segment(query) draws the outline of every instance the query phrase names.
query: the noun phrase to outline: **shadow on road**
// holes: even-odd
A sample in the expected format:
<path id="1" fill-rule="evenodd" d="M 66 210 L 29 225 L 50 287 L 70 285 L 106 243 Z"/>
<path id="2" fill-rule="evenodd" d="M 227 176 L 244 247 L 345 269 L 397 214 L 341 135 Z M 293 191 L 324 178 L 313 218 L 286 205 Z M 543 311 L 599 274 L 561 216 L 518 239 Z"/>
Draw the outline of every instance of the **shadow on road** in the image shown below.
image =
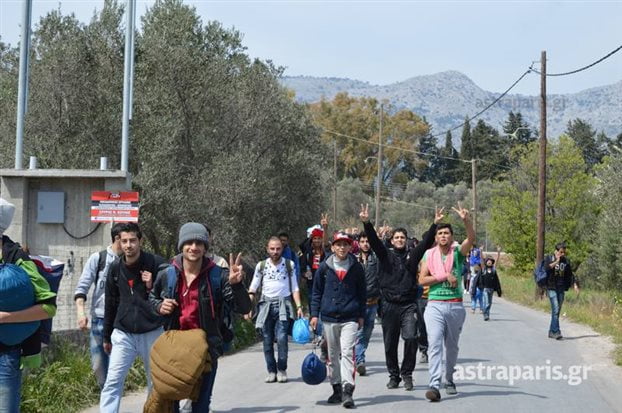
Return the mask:
<path id="1" fill-rule="evenodd" d="M 591 335 L 585 335 L 572 337 L 564 336 L 562 341 L 571 340 L 575 340 L 579 339 L 588 338 L 600 337 L 602 336 L 598 334 L 595 334 Z"/>
<path id="2" fill-rule="evenodd" d="M 355 394 L 355 402 L 358 407 L 378 405 L 382 404 L 399 402 L 404 401 L 410 401 L 415 399 L 414 395 L 383 395 L 371 397 L 357 398 Z M 326 406 L 330 406 L 327 402 L 319 402 L 316 404 Z"/>
<path id="3" fill-rule="evenodd" d="M 299 406 L 282 406 L 278 407 L 252 407 L 238 408 L 234 408 L 230 410 L 218 410 L 219 412 L 228 413 L 243 413 L 248 412 L 246 413 L 261 412 L 269 412 L 282 413 L 299 410 Z"/>
<path id="4" fill-rule="evenodd" d="M 447 399 L 454 398 L 464 398 L 478 396 L 491 396 L 494 398 L 499 396 L 518 395 L 523 395 L 532 397 L 540 399 L 547 399 L 548 397 L 542 395 L 523 392 L 521 391 L 498 391 L 491 390 L 487 391 L 478 391 L 467 393 L 463 393 L 459 392 L 456 396 L 448 396 Z"/>
<path id="5" fill-rule="evenodd" d="M 484 362 L 488 362 L 491 360 L 486 359 L 468 358 L 459 358 L 457 362 L 460 363 L 471 363 Z"/>

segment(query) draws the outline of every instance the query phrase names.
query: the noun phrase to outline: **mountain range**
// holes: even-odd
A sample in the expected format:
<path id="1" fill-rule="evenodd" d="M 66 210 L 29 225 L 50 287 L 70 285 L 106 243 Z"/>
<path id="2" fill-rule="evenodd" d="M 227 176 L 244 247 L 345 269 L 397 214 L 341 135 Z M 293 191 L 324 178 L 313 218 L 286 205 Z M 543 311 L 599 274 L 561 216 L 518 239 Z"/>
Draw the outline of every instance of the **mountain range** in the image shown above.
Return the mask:
<path id="1" fill-rule="evenodd" d="M 413 77 L 407 80 L 386 85 L 374 85 L 366 82 L 344 78 L 330 78 L 305 76 L 281 77 L 281 84 L 295 91 L 297 101 L 311 103 L 324 99 L 331 100 L 338 92 L 346 92 L 352 96 L 366 96 L 389 101 L 397 110 L 408 109 L 425 118 L 432 126 L 432 133 L 442 133 L 463 123 L 466 116 L 471 117 L 483 109 L 502 94 L 484 90 L 477 85 L 467 76 L 457 71 L 448 71 L 440 73 Z M 591 124 L 597 132 L 604 131 L 610 139 L 622 133 L 622 80 L 614 84 L 587 89 L 576 93 L 551 95 L 547 95 L 547 138 L 554 139 L 564 132 L 569 121 L 579 118 Z M 508 94 L 474 121 L 470 122 L 473 127 L 479 118 L 501 131 L 510 111 L 520 112 L 532 128 L 539 129 L 540 110 L 539 105 L 540 97 L 517 94 Z M 459 147 L 461 128 L 451 132 L 455 142 Z M 439 136 L 439 141 L 443 143 L 443 138 Z"/>

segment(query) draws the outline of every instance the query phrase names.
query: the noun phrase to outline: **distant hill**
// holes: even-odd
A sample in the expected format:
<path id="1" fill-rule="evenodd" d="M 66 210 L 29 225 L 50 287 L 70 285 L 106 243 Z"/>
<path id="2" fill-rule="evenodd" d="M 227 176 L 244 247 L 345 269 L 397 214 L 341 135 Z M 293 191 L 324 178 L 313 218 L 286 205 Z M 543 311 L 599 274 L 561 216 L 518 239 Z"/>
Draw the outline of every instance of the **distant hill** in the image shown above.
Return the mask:
<path id="1" fill-rule="evenodd" d="M 323 98 L 331 100 L 338 92 L 347 92 L 353 96 L 369 96 L 388 100 L 399 109 L 409 109 L 426 118 L 432 124 L 434 133 L 440 133 L 462 123 L 466 115 L 473 116 L 501 94 L 483 90 L 464 74 L 456 71 L 445 71 L 437 74 L 413 77 L 404 81 L 385 85 L 373 85 L 367 82 L 341 78 L 324 78 L 304 76 L 284 77 L 280 80 L 283 85 L 295 91 L 297 100 L 301 102 L 316 102 Z M 622 132 L 622 80 L 612 85 L 593 88 L 572 94 L 548 95 L 547 132 L 548 138 L 556 138 L 564 131 L 569 120 L 580 118 L 590 123 L 598 132 L 603 131 L 611 138 Z M 524 118 L 532 127 L 539 128 L 539 96 L 530 96 L 518 94 L 509 94 L 481 116 L 483 120 L 500 130 L 510 111 L 521 112 Z M 453 131 L 454 141 L 459 144 L 461 130 Z"/>

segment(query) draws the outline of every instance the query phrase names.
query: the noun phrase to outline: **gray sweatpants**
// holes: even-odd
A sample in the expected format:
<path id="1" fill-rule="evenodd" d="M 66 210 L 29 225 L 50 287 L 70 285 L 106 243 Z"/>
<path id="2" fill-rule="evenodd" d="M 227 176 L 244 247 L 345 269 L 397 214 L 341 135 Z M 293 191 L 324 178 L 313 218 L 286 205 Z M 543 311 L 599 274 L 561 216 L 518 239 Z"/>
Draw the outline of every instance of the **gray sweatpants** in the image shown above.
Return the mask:
<path id="1" fill-rule="evenodd" d="M 458 344 L 460 335 L 466 316 L 466 312 L 462 302 L 454 302 L 428 301 L 424 316 L 427 331 L 428 341 L 428 349 L 430 382 L 429 386 L 440 389 L 442 373 L 443 373 L 443 346 L 445 349 L 445 357 L 446 361 L 445 370 L 445 380 L 452 383 L 454 370 L 457 360 L 459 348 Z"/>
<path id="2" fill-rule="evenodd" d="M 329 356 L 328 369 L 331 384 L 350 384 L 354 387 L 355 361 L 355 345 L 357 337 L 358 326 L 358 322 L 331 323 L 323 321 L 324 331 L 327 343 Z M 340 366 L 336 367 L 339 362 Z"/>

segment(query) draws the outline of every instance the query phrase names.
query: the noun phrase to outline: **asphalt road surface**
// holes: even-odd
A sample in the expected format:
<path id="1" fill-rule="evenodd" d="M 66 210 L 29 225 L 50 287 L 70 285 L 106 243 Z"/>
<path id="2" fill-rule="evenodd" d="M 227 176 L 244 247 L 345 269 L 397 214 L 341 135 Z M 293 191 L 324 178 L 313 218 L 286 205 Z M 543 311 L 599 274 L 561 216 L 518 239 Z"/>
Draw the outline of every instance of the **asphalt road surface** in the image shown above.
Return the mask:
<path id="1" fill-rule="evenodd" d="M 562 320 L 561 326 L 565 339 L 558 342 L 547 337 L 549 315 L 495 297 L 489 322 L 485 322 L 479 312 L 472 314 L 467 301 L 467 317 L 460 340 L 460 352 L 455 379 L 458 395 L 448 396 L 441 390 L 442 400 L 438 403 L 430 403 L 423 397 L 429 380 L 427 365 L 418 363 L 414 375 L 415 387 L 414 391 L 405 391 L 403 387 L 390 390 L 385 387 L 388 378 L 384 361 L 381 327 L 376 324 L 367 355 L 367 376 L 356 377 L 355 404 L 358 411 L 412 412 L 419 408 L 430 412 L 447 410 L 482 413 L 489 412 L 523 412 L 546 411 L 573 412 L 622 412 L 622 368 L 615 366 L 610 356 L 614 347 L 609 338 L 601 336 L 587 327 Z M 332 391 L 328 381 L 316 386 L 305 385 L 300 376 L 301 362 L 312 346 L 289 343 L 289 383 L 264 383 L 266 372 L 261 343 L 234 355 L 221 358 L 214 391 L 212 407 L 214 412 L 341 412 L 346 410 L 339 405 L 327 405 L 326 400 Z M 147 394 L 143 392 L 124 397 L 121 406 L 121 413 L 140 413 Z M 97 406 L 82 413 L 97 413 Z"/>

